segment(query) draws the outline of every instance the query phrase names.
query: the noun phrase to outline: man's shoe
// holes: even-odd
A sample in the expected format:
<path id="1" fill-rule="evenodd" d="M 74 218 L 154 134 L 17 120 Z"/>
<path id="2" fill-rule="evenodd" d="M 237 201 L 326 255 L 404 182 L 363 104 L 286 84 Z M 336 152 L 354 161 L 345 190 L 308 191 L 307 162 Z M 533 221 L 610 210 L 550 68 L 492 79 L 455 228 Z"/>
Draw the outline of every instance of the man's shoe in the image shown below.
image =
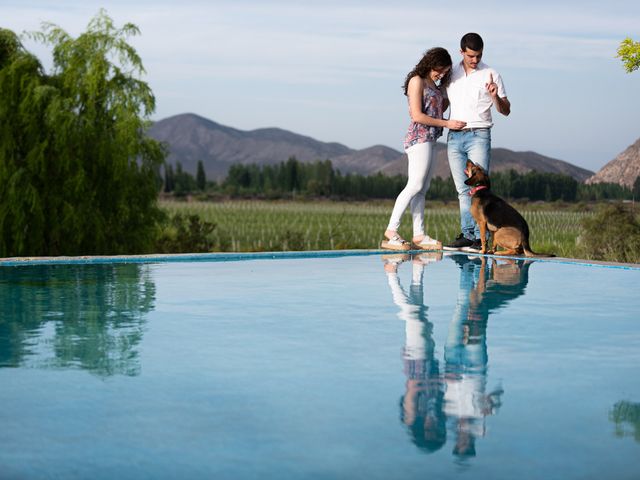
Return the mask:
<path id="1" fill-rule="evenodd" d="M 461 268 L 463 268 L 465 264 L 469 263 L 471 261 L 468 255 L 460 254 L 449 254 L 451 255 L 447 255 L 447 257 L 454 261 Z"/>
<path id="2" fill-rule="evenodd" d="M 481 240 L 479 239 L 475 239 L 468 247 L 464 247 L 463 246 L 462 251 L 472 253 L 479 253 L 482 251 L 482 247 Z"/>
<path id="3" fill-rule="evenodd" d="M 472 246 L 474 242 L 464 237 L 464 236 L 461 232 L 453 242 L 443 246 L 442 249 L 446 251 L 462 251 L 466 247 Z"/>

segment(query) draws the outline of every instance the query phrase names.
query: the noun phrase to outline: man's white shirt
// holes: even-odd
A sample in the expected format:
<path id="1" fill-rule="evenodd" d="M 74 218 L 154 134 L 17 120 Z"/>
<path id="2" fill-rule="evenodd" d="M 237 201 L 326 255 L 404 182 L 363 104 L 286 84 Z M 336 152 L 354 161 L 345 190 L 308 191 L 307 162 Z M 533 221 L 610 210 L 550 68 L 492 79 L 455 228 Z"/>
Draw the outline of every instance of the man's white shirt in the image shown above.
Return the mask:
<path id="1" fill-rule="evenodd" d="M 447 88 L 447 93 L 450 103 L 450 119 L 463 121 L 467 123 L 466 128 L 489 128 L 493 125 L 492 121 L 491 110 L 493 103 L 492 98 L 486 87 L 492 74 L 493 82 L 497 85 L 499 98 L 505 98 L 507 94 L 500 75 L 492 68 L 482 62 L 478 63 L 477 68 L 466 74 L 462 62 L 452 68 L 451 82 Z"/>

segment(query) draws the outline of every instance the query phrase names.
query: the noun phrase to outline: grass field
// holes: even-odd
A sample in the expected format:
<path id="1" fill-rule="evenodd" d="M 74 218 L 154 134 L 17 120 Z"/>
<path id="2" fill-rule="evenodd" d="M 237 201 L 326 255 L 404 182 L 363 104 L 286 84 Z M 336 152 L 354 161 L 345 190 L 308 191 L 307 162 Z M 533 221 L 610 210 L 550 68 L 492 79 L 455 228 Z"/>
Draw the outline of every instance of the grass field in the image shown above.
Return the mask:
<path id="1" fill-rule="evenodd" d="M 212 251 L 231 251 L 240 252 L 296 250 L 371 249 L 379 248 L 393 205 L 392 201 L 360 202 L 302 201 L 283 201 L 238 200 L 217 202 L 191 202 L 161 201 L 161 207 L 170 214 L 196 214 L 203 220 L 214 223 L 216 227 L 212 233 L 214 246 Z M 519 210 L 529 223 L 531 231 L 531 245 L 534 250 L 542 252 L 551 252 L 563 257 L 577 257 L 578 253 L 577 239 L 581 232 L 581 221 L 593 212 L 560 209 L 518 206 Z M 444 205 L 427 203 L 426 222 L 427 234 L 446 243 L 452 240 L 460 232 L 457 204 Z M 400 231 L 404 238 L 411 238 L 411 218 L 405 213 Z"/>

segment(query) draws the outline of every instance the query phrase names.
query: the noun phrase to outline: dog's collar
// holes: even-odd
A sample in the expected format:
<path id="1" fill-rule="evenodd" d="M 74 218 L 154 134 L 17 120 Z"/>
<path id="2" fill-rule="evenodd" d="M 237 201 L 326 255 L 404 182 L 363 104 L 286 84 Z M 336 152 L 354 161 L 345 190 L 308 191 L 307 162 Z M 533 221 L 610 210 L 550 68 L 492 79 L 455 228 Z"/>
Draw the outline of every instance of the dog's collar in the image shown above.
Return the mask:
<path id="1" fill-rule="evenodd" d="M 470 190 L 469 195 L 473 195 L 478 191 L 483 189 L 487 189 L 487 186 L 485 185 L 477 185 Z"/>

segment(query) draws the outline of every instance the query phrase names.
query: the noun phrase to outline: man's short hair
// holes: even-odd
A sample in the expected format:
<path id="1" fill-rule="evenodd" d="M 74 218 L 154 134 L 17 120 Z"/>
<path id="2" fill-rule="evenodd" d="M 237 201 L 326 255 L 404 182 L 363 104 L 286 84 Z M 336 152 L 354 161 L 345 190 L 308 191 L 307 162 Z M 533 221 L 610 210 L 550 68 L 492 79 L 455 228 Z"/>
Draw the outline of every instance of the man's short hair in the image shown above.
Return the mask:
<path id="1" fill-rule="evenodd" d="M 464 51 L 468 48 L 474 51 L 483 51 L 484 43 L 480 35 L 476 33 L 467 33 L 461 38 L 460 45 L 461 50 Z"/>

